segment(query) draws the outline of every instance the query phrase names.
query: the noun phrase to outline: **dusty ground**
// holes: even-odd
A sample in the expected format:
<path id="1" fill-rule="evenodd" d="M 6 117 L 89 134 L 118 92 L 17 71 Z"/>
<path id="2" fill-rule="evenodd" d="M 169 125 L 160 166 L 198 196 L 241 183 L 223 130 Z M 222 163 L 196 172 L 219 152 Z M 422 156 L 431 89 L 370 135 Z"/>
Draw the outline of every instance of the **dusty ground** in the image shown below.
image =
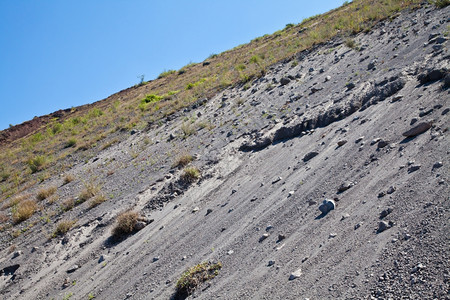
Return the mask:
<path id="1" fill-rule="evenodd" d="M 75 160 L 71 172 L 78 179 L 63 186 L 63 177 L 50 179 L 43 184 L 57 185 L 60 198 L 78 194 L 84 179 L 98 182 L 110 199 L 90 211 L 85 203 L 64 214 L 61 219 L 77 219 L 77 226 L 63 237 L 48 239 L 56 224 L 40 223 L 15 240 L 13 254 L 9 244 L 3 245 L 0 254 L 0 295 L 6 299 L 89 299 L 89 294 L 98 299 L 175 299 L 175 283 L 187 268 L 204 261 L 220 261 L 224 266 L 217 277 L 201 286 L 190 298 L 209 299 L 449 299 L 449 89 L 450 84 L 448 42 L 444 34 L 449 32 L 449 7 L 439 10 L 425 7 L 413 12 L 404 12 L 394 20 L 384 22 L 369 34 L 360 34 L 354 38 L 359 50 L 348 48 L 342 40 L 336 40 L 299 55 L 295 60 L 274 66 L 264 77 L 253 82 L 250 88 L 238 87 L 225 91 L 158 127 L 130 135 L 128 140 L 105 150 L 88 162 Z M 155 221 L 119 243 L 110 239 L 116 215 L 127 208 L 132 208 Z M 197 158 L 192 164 L 200 168 L 203 178 L 189 186 L 179 185 L 180 170 L 171 166 L 182 153 L 195 154 Z M 431 129 L 408 139 L 401 134 L 422 122 L 431 122 Z M 325 198 L 334 199 L 336 208 L 323 216 L 317 208 Z M 207 124 L 188 137 L 183 137 L 182 126 Z M 301 268 L 299 278 L 289 280 L 291 274 Z M 387 228 L 380 229 L 381 220 Z"/>

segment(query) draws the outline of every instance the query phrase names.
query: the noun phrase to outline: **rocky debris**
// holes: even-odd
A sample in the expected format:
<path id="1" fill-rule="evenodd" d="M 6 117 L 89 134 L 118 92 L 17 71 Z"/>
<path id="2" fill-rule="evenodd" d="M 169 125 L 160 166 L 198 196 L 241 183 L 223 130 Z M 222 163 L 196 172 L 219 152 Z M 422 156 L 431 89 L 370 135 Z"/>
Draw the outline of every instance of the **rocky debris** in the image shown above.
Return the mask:
<path id="1" fill-rule="evenodd" d="M 334 210 L 336 206 L 334 200 L 326 199 L 324 199 L 322 203 L 319 207 L 318 209 L 325 215 L 326 214 L 332 210 Z"/>
<path id="2" fill-rule="evenodd" d="M 335 233 L 330 233 L 329 236 L 329 238 L 334 238 L 338 235 Z"/>
<path id="3" fill-rule="evenodd" d="M 22 251 L 20 250 L 16 251 L 13 253 L 12 259 L 19 257 L 21 254 L 22 256 Z"/>
<path id="4" fill-rule="evenodd" d="M 103 254 L 103 255 L 100 256 L 98 260 L 98 263 L 101 263 L 107 260 L 108 258 L 108 256 Z"/>
<path id="5" fill-rule="evenodd" d="M 141 221 L 137 221 L 134 226 L 134 230 L 137 231 L 139 231 L 143 229 L 148 224 L 146 223 Z"/>
<path id="6" fill-rule="evenodd" d="M 347 142 L 347 140 L 339 140 L 341 141 L 337 141 L 339 142 L 337 143 L 339 147 L 340 147 L 346 144 Z"/>
<path id="7" fill-rule="evenodd" d="M 418 264 L 411 269 L 411 273 L 415 273 L 421 270 L 425 269 L 425 265 L 424 265 L 421 263 Z"/>
<path id="8" fill-rule="evenodd" d="M 156 262 L 161 258 L 159 257 L 153 257 L 152 261 L 155 262 Z"/>
<path id="9" fill-rule="evenodd" d="M 382 139 L 378 142 L 377 147 L 378 148 L 380 148 L 378 149 L 386 147 L 389 143 L 386 141 Z"/>
<path id="10" fill-rule="evenodd" d="M 345 214 L 343 214 L 341 218 L 341 222 L 342 221 L 350 217 L 351 216 L 347 213 Z"/>
<path id="11" fill-rule="evenodd" d="M 393 96 L 391 101 L 392 103 L 400 101 L 404 98 L 404 96 L 400 94 Z"/>
<path id="12" fill-rule="evenodd" d="M 391 194 L 395 192 L 396 191 L 396 187 L 394 186 L 390 186 L 387 191 L 387 194 Z"/>
<path id="13" fill-rule="evenodd" d="M 350 82 L 346 84 L 346 87 L 348 91 L 353 89 L 353 87 L 354 89 L 356 85 L 354 84 L 356 83 Z"/>
<path id="14" fill-rule="evenodd" d="M 377 59 L 372 59 L 374 60 L 371 60 L 367 67 L 368 70 L 374 70 L 376 67 L 376 65 L 378 61 Z"/>
<path id="15" fill-rule="evenodd" d="M 358 138 L 355 140 L 355 143 L 360 143 L 362 140 L 363 142 L 364 136 L 362 136 Z"/>
<path id="16" fill-rule="evenodd" d="M 292 197 L 295 193 L 295 191 L 289 191 L 288 196 L 288 197 Z"/>
<path id="17" fill-rule="evenodd" d="M 353 182 L 349 181 L 347 181 L 343 182 L 340 186 L 339 185 L 338 192 L 341 193 L 349 189 L 355 185 Z"/>
<path id="18" fill-rule="evenodd" d="M 213 209 L 209 208 L 208 208 L 206 213 L 205 216 L 206 216 L 213 212 Z"/>
<path id="19" fill-rule="evenodd" d="M 283 86 L 289 84 L 291 80 L 289 78 L 285 77 L 283 77 L 282 79 L 281 77 L 280 84 Z"/>
<path id="20" fill-rule="evenodd" d="M 411 173 L 416 171 L 420 169 L 421 167 L 421 165 L 419 164 L 415 164 L 411 165 L 408 169 L 408 173 Z"/>
<path id="21" fill-rule="evenodd" d="M 324 80 L 324 82 L 327 82 L 331 80 L 331 76 L 327 75 Z"/>
<path id="22" fill-rule="evenodd" d="M 301 277 L 302 273 L 302 271 L 303 270 L 299 269 L 295 271 L 290 274 L 289 279 L 291 281 L 300 277 Z"/>
<path id="23" fill-rule="evenodd" d="M 357 223 L 354 227 L 354 230 L 356 230 L 362 226 L 363 224 L 363 222 L 361 222 Z"/>
<path id="24" fill-rule="evenodd" d="M 448 74 L 448 70 L 443 68 L 431 68 L 426 70 L 422 73 L 418 75 L 418 80 L 419 80 L 421 84 L 425 84 L 429 82 L 432 82 L 437 81 L 443 78 Z M 443 47 L 440 45 L 439 45 L 439 46 Z"/>
<path id="25" fill-rule="evenodd" d="M 392 227 L 394 225 L 393 222 L 389 221 L 390 222 L 384 221 L 380 221 L 378 225 L 377 233 L 379 233 L 383 232 L 388 229 Z"/>
<path id="26" fill-rule="evenodd" d="M 433 169 L 437 169 L 442 167 L 443 165 L 443 163 L 439 161 L 439 162 L 434 163 L 433 165 Z"/>
<path id="27" fill-rule="evenodd" d="M 382 219 L 391 213 L 393 210 L 392 208 L 388 208 L 384 210 L 380 213 L 380 219 Z"/>
<path id="28" fill-rule="evenodd" d="M 268 233 L 264 233 L 259 239 L 259 241 L 260 243 L 269 237 L 271 235 Z"/>
<path id="29" fill-rule="evenodd" d="M 318 152 L 314 151 L 308 153 L 304 156 L 303 161 L 306 162 L 310 160 L 319 154 Z"/>
<path id="30" fill-rule="evenodd" d="M 274 184 L 282 180 L 282 177 L 278 176 L 280 177 L 278 177 L 272 181 L 272 184 Z"/>
<path id="31" fill-rule="evenodd" d="M 287 237 L 283 234 L 279 234 L 278 237 L 277 243 L 278 243 L 285 239 Z"/>
<path id="32" fill-rule="evenodd" d="M 80 266 L 76 265 L 74 265 L 70 267 L 66 272 L 68 273 L 72 273 L 76 271 L 76 270 L 80 268 Z"/>
<path id="33" fill-rule="evenodd" d="M 199 207 L 195 207 L 192 209 L 192 213 L 194 213 L 200 210 L 200 208 Z"/>
<path id="34" fill-rule="evenodd" d="M 269 260 L 268 264 L 266 265 L 270 267 L 271 266 L 275 264 L 275 261 L 273 260 Z"/>

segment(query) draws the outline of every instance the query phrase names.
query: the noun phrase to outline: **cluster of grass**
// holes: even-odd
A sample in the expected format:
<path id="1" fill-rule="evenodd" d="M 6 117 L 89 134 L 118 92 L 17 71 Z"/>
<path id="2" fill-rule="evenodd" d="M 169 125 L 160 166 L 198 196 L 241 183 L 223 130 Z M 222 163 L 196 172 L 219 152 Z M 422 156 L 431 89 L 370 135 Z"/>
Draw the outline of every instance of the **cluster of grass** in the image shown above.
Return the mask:
<path id="1" fill-rule="evenodd" d="M 134 211 L 128 210 L 118 215 L 115 226 L 113 229 L 113 236 L 118 237 L 122 237 L 131 234 L 134 230 L 134 229 L 139 217 L 138 213 Z"/>
<path id="2" fill-rule="evenodd" d="M 215 264 L 204 262 L 190 268 L 183 273 L 178 281 L 177 280 L 176 287 L 177 293 L 180 295 L 189 295 L 193 293 L 195 289 L 201 285 L 204 282 L 212 279 L 218 275 L 219 271 L 222 267 L 222 264 L 219 262 Z"/>
<path id="3" fill-rule="evenodd" d="M 60 236 L 65 234 L 76 224 L 76 220 L 63 220 L 59 222 L 58 222 L 54 231 L 52 235 L 52 237 L 55 237 Z"/>
<path id="4" fill-rule="evenodd" d="M 450 0 L 436 0 L 432 1 L 433 4 L 439 8 L 443 8 L 449 5 L 450 5 Z"/>
<path id="5" fill-rule="evenodd" d="M 34 214 L 37 209 L 37 205 L 35 201 L 30 199 L 26 200 L 24 200 L 20 202 L 16 205 L 12 207 L 12 214 L 13 222 L 16 224 L 20 223 L 28 219 Z"/>
<path id="6" fill-rule="evenodd" d="M 46 188 L 43 188 L 38 191 L 36 196 L 39 201 L 41 201 L 51 196 L 56 192 L 57 188 L 54 186 L 50 186 Z"/>
<path id="7" fill-rule="evenodd" d="M 175 161 L 172 166 L 175 167 L 184 167 L 188 165 L 188 164 L 194 160 L 194 158 L 192 155 L 188 154 L 184 154 L 184 155 L 179 156 Z"/>
<path id="8" fill-rule="evenodd" d="M 196 167 L 188 167 L 184 169 L 182 175 L 181 173 L 181 178 L 184 182 L 188 183 L 192 183 L 196 181 L 200 178 L 201 174 L 198 168 Z"/>

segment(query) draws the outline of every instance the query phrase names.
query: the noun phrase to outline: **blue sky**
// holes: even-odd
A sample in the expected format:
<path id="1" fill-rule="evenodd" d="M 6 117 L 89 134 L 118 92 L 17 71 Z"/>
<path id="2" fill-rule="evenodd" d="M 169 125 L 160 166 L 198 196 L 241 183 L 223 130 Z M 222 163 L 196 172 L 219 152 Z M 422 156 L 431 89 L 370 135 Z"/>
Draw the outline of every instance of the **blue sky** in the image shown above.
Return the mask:
<path id="1" fill-rule="evenodd" d="M 138 76 L 144 74 L 146 80 L 155 79 L 163 70 L 178 69 L 190 62 L 201 62 L 213 53 L 220 53 L 258 37 L 282 29 L 287 23 L 299 23 L 305 18 L 343 5 L 343 0 L 306 1 L 302 0 L 229 0 L 225 1 L 205 0 L 164 0 L 159 1 L 129 0 L 40 0 L 0 0 L 0 130 L 54 111 L 97 101 L 139 82 Z"/>

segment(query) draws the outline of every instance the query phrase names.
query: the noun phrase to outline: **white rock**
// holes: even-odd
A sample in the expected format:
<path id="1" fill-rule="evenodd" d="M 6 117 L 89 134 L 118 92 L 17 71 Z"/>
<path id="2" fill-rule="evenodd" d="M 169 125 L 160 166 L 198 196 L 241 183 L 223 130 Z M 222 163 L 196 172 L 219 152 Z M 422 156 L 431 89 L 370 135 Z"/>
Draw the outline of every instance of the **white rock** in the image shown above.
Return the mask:
<path id="1" fill-rule="evenodd" d="M 289 280 L 293 280 L 300 277 L 302 275 L 302 271 L 303 270 L 299 269 L 294 272 L 290 274 L 289 279 Z"/>

